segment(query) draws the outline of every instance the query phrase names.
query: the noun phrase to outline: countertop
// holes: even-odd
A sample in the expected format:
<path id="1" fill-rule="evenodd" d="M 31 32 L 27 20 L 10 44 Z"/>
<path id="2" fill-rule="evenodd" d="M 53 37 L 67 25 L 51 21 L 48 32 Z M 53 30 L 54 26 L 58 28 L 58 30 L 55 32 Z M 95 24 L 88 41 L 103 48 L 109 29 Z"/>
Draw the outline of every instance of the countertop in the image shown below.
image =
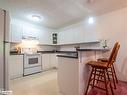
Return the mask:
<path id="1" fill-rule="evenodd" d="M 77 49 L 77 51 L 109 51 L 111 49 Z"/>
<path id="2" fill-rule="evenodd" d="M 42 54 L 46 54 L 50 53 L 48 54 L 53 53 L 62 54 L 60 53 L 65 54 L 63 53 L 68 54 L 74 54 L 72 53 L 76 54 L 78 52 L 76 51 L 38 51 L 36 52 Z M 10 55 L 24 55 L 24 53 L 10 53 Z"/>
<path id="3" fill-rule="evenodd" d="M 90 51 L 104 51 L 105 52 L 111 50 L 109 49 L 85 49 L 81 48 L 83 49 L 75 49 L 77 50 L 77 54 L 69 55 L 70 54 L 66 55 L 61 54 L 63 55 L 58 55 L 56 56 L 61 57 L 74 58 L 78 58 L 78 50 L 79 52 Z"/>
<path id="4" fill-rule="evenodd" d="M 72 55 L 74 56 L 70 55 L 56 55 L 59 57 L 63 57 L 70 58 L 74 58 L 78 59 L 78 56 Z"/>
<path id="5" fill-rule="evenodd" d="M 10 55 L 24 55 L 24 53 L 10 53 Z"/>
<path id="6" fill-rule="evenodd" d="M 76 51 L 38 51 L 38 53 L 46 54 L 49 53 L 57 53 L 58 54 L 57 57 L 61 57 L 74 58 L 78 58 L 78 52 Z"/>
<path id="7" fill-rule="evenodd" d="M 78 51 L 82 52 L 83 51 L 105 51 L 103 52 L 111 50 L 109 49 L 87 49 L 79 48 L 81 49 L 77 49 L 77 51 L 37 51 L 37 53 L 46 54 L 50 53 L 48 54 L 53 53 L 57 53 L 58 55 L 56 56 L 61 57 L 74 58 L 78 58 Z M 22 53 L 10 53 L 10 55 L 25 55 Z"/>
<path id="8" fill-rule="evenodd" d="M 77 51 L 37 51 L 37 53 L 43 53 L 41 54 L 50 53 L 77 53 Z"/>

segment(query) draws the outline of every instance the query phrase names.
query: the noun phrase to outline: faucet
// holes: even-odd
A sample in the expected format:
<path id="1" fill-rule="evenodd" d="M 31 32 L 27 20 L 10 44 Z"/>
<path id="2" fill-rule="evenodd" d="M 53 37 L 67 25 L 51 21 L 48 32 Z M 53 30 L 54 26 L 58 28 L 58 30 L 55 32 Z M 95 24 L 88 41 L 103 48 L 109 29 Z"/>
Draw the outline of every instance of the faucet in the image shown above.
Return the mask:
<path id="1" fill-rule="evenodd" d="M 76 52 L 78 48 L 79 50 L 80 46 L 76 46 L 74 47 L 76 50 Z"/>

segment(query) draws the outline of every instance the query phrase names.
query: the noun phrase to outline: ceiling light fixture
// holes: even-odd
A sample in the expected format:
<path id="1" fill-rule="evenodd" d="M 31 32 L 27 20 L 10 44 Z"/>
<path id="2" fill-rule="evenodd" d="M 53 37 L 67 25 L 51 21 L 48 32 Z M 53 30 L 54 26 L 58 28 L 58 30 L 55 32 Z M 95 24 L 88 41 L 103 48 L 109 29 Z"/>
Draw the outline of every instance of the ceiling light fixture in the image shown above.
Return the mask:
<path id="1" fill-rule="evenodd" d="M 41 17 L 36 15 L 32 15 L 32 20 L 35 21 L 41 21 Z"/>

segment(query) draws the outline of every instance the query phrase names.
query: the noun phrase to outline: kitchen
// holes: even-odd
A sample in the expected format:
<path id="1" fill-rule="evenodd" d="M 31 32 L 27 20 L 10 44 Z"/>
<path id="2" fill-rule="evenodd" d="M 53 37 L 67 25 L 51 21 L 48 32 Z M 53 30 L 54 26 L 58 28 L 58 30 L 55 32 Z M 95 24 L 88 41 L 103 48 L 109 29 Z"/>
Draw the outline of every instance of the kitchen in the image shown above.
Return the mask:
<path id="1" fill-rule="evenodd" d="M 126 72 L 127 68 L 126 66 L 127 60 L 126 62 L 127 57 L 125 51 L 127 50 L 126 39 L 127 11 L 127 1 L 115 0 L 108 1 L 102 0 L 67 0 L 63 1 L 59 0 L 41 0 L 21 0 L 23 1 L 15 0 L 1 0 L 0 2 L 1 14 L 4 10 L 5 19 L 0 19 L 2 26 L 2 21 L 7 23 L 6 24 L 3 30 L 7 31 L 11 30 L 7 36 L 7 41 L 5 38 L 4 40 L 7 44 L 7 48 L 5 48 L 5 52 L 9 53 L 6 66 L 0 69 L 6 68 L 6 76 L 3 81 L 5 80 L 7 81 L 3 84 L 7 91 L 12 91 L 12 95 L 43 95 L 41 94 L 50 95 L 84 95 L 88 81 L 89 73 L 90 69 L 86 65 L 87 61 L 96 60 L 105 57 L 109 57 L 111 51 L 115 42 L 119 42 L 121 46 L 116 59 L 115 66 L 116 74 L 120 82 L 116 85 L 116 91 L 114 88 L 114 95 L 120 95 L 115 92 L 125 95 L 127 94 L 127 92 L 120 88 L 126 88 L 127 86 L 126 82 L 127 82 Z M 105 92 L 103 93 L 95 89 L 95 92 L 89 91 L 89 95 L 105 95 Z"/>

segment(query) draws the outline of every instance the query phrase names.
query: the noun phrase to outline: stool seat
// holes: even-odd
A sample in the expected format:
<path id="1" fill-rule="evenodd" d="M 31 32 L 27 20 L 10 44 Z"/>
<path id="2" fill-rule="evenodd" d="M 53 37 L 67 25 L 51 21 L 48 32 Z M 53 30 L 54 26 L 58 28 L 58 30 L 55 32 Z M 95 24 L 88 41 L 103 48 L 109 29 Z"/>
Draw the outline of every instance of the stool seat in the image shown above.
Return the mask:
<path id="1" fill-rule="evenodd" d="M 95 66 L 93 67 L 103 68 L 107 68 L 108 62 L 95 61 L 90 61 L 86 64 L 92 66 L 92 67 Z"/>
<path id="2" fill-rule="evenodd" d="M 118 83 L 118 79 L 116 73 L 114 66 L 113 64 L 111 68 L 111 74 L 112 72 L 111 76 L 112 75 L 114 85 L 114 89 L 116 89 L 116 84 L 114 83 Z M 110 60 L 107 58 L 100 58 L 96 60 L 98 61 L 101 62 L 99 61 L 104 62 L 108 62 Z M 114 60 L 114 62 L 115 62 L 115 61 Z"/>
<path id="3" fill-rule="evenodd" d="M 99 60 L 97 61 L 108 62 L 109 59 L 107 58 L 100 58 L 96 60 Z"/>

